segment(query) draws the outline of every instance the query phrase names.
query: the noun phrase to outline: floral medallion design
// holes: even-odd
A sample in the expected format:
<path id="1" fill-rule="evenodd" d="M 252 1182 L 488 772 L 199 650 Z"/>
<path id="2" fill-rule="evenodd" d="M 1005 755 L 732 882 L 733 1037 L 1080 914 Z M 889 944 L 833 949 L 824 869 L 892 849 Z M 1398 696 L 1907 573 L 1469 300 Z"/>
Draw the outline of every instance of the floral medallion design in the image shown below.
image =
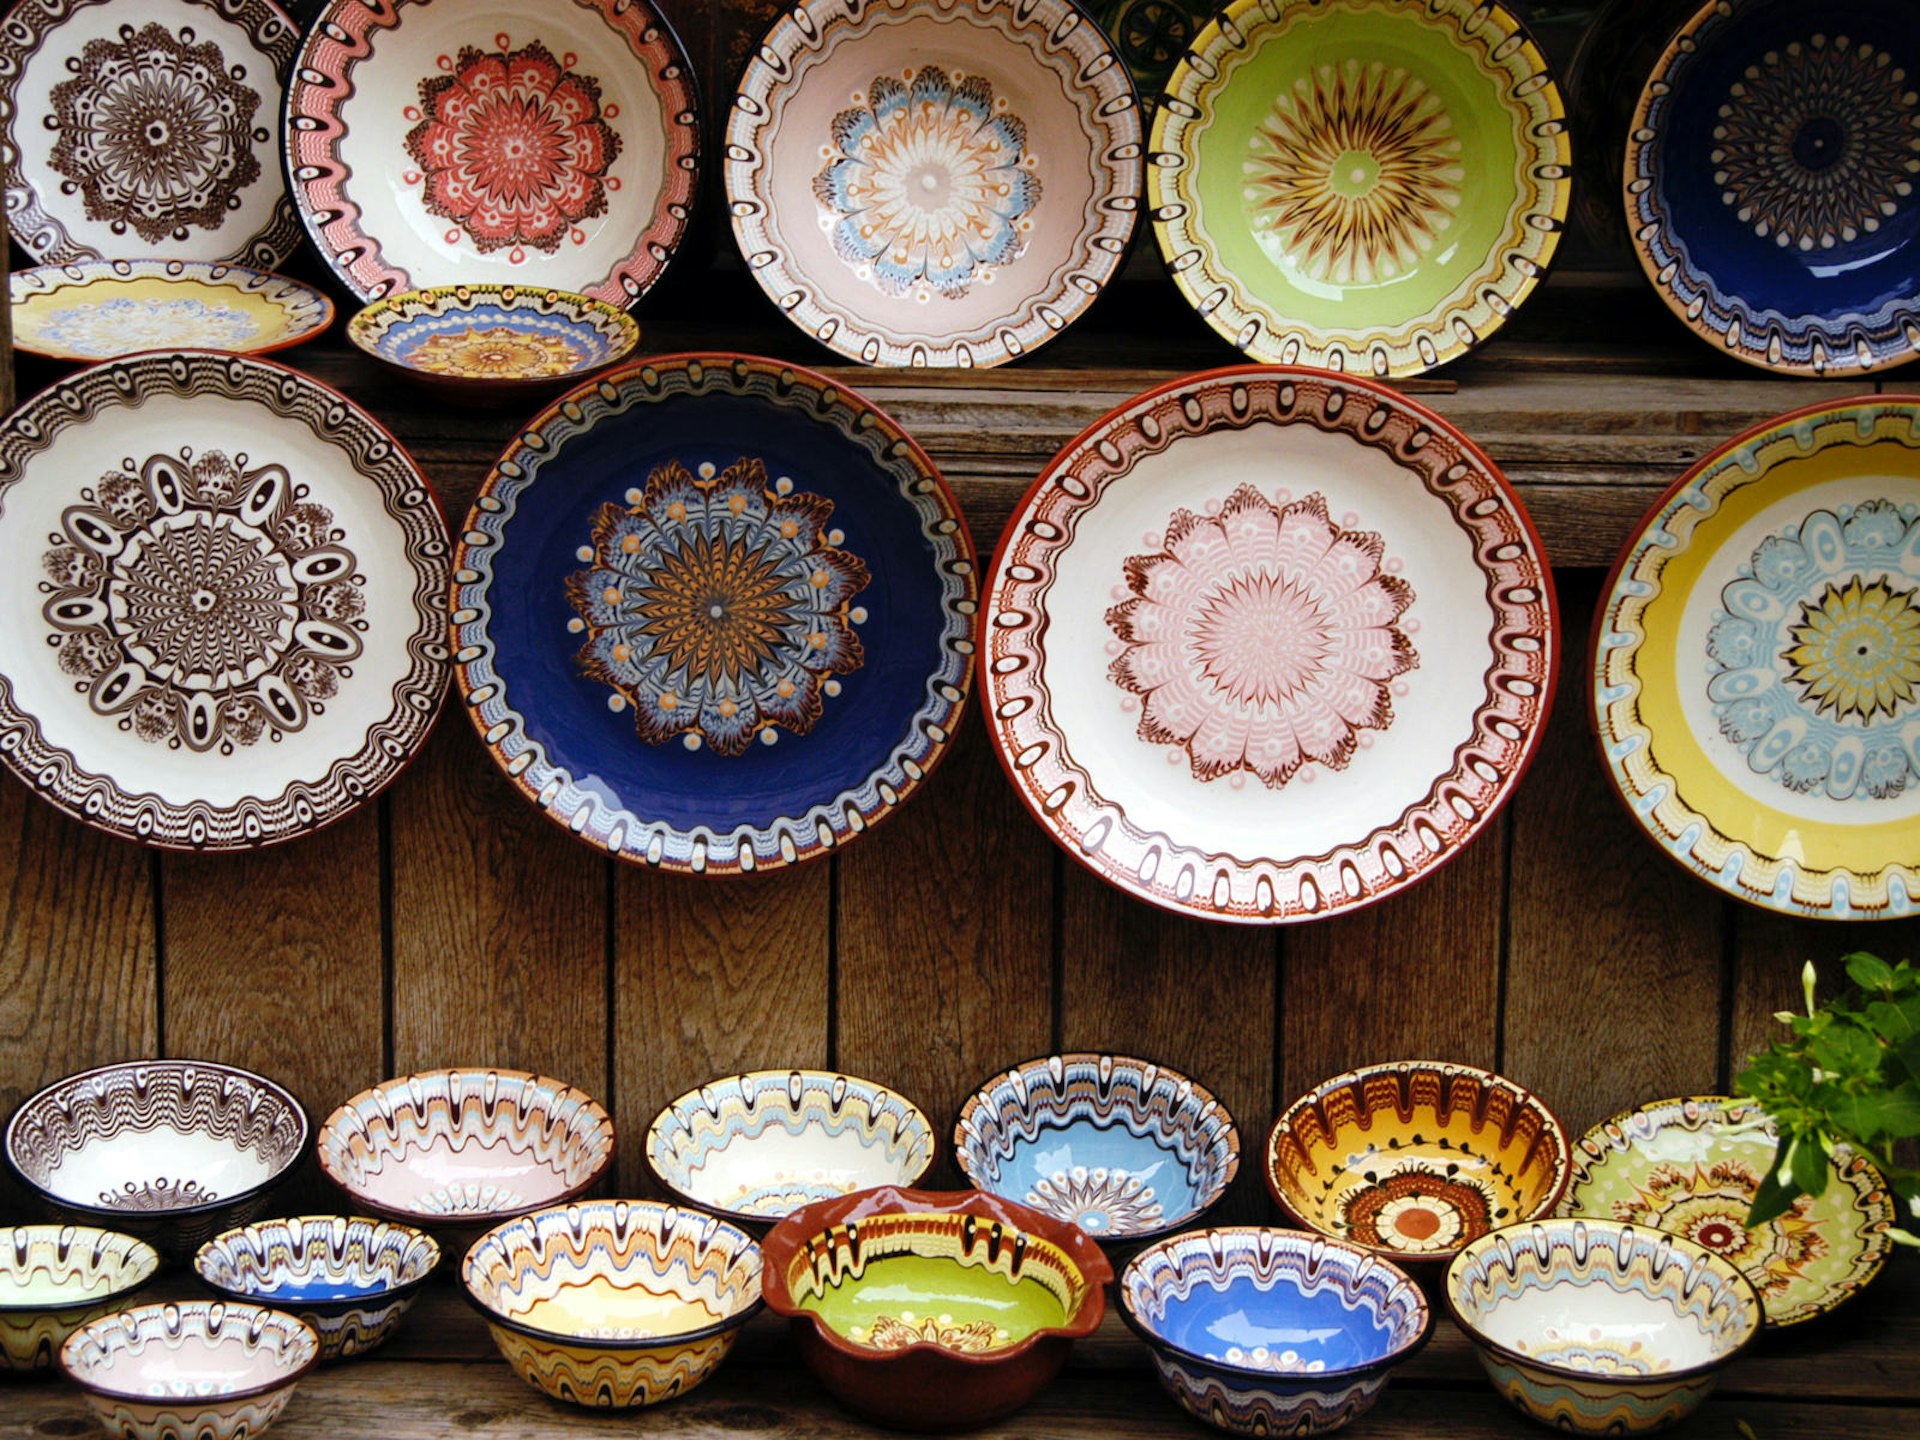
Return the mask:
<path id="1" fill-rule="evenodd" d="M 575 373 L 587 360 L 581 349 L 557 334 L 499 326 L 433 334 L 408 354 L 410 366 L 434 374 L 477 379 L 519 379 L 557 377 Z"/>
<path id="2" fill-rule="evenodd" d="M 1660 1164 L 1651 1169 L 1629 1195 L 1613 1202 L 1614 1219 L 1682 1236 L 1736 1264 L 1755 1284 L 1770 1304 L 1807 1275 L 1807 1266 L 1828 1254 L 1829 1246 L 1811 1212 L 1812 1197 L 1800 1196 L 1788 1212 L 1767 1225 L 1749 1229 L 1745 1220 L 1763 1178 L 1751 1165 L 1736 1159 L 1721 1159 L 1708 1164 Z"/>
<path id="3" fill-rule="evenodd" d="M 723 472 L 703 463 L 697 476 L 675 461 L 654 469 L 644 490 L 628 491 L 629 508 L 605 504 L 594 519 L 591 545 L 578 553 L 593 567 L 570 576 L 566 590 L 577 615 L 570 628 L 587 636 L 577 659 L 582 674 L 614 688 L 613 709 L 633 708 L 638 734 L 651 745 L 681 737 L 690 750 L 705 744 L 722 756 L 740 755 L 757 736 L 774 744 L 780 726 L 802 736 L 812 729 L 842 676 L 860 668 L 865 654 L 852 626 L 866 618 L 851 600 L 870 580 L 866 563 L 839 547 L 842 532 L 827 529 L 833 502 L 801 491 L 784 477 L 770 484 L 762 461 L 745 457 Z"/>
<path id="4" fill-rule="evenodd" d="M 1183 747 L 1196 780 L 1211 781 L 1245 770 L 1277 790 L 1310 761 L 1338 770 L 1349 765 L 1363 730 L 1386 731 L 1393 722 L 1391 681 L 1418 666 L 1418 657 L 1399 620 L 1416 597 L 1375 533 L 1344 529 L 1332 522 L 1322 495 L 1277 505 L 1250 485 L 1242 485 L 1210 516 L 1177 510 L 1168 523 L 1162 551 L 1127 558 L 1124 578 L 1134 597 L 1107 611 L 1107 622 L 1124 647 L 1108 671 L 1118 686 L 1142 698 L 1138 737 L 1151 744 Z"/>
<path id="5" fill-rule="evenodd" d="M 1070 1222 L 1095 1235 L 1106 1233 L 1139 1234 L 1158 1229 L 1165 1223 L 1164 1210 L 1146 1176 L 1102 1167 L 1079 1166 L 1038 1179 L 1025 1198 L 1025 1203 Z"/>
<path id="6" fill-rule="evenodd" d="M 953 74 L 930 64 L 904 77 L 877 75 L 857 105 L 834 116 L 827 163 L 814 179 L 814 194 L 827 213 L 837 254 L 886 294 L 958 298 L 1021 254 L 1042 189 L 1027 143 L 1027 128 L 985 77 Z"/>
<path id="7" fill-rule="evenodd" d="M 900 1316 L 876 1316 L 871 1327 L 849 1327 L 849 1337 L 858 1343 L 880 1350 L 896 1350 L 923 1343 L 932 1343 L 944 1349 L 964 1353 L 983 1353 L 1006 1345 L 1011 1337 L 1009 1331 L 988 1321 L 957 1322 L 949 1315 L 918 1317 L 912 1312 L 902 1312 Z"/>
<path id="8" fill-rule="evenodd" d="M 250 467 L 247 456 L 183 451 L 124 461 L 63 514 L 64 536 L 43 554 L 45 606 L 61 666 L 95 710 L 149 743 L 224 753 L 301 730 L 335 696 L 363 647 L 365 597 L 355 572 L 358 563 L 326 507 L 309 502 L 281 465 Z"/>
<path id="9" fill-rule="evenodd" d="M 1357 1243 L 1411 1254 L 1450 1251 L 1494 1228 L 1501 1202 L 1491 1186 L 1456 1171 L 1408 1165 L 1344 1196 L 1338 1212 L 1341 1232 Z"/>
<path id="10" fill-rule="evenodd" d="M 81 304 L 53 311 L 38 331 L 37 341 L 82 357 L 105 358 L 152 349 L 200 348 L 218 350 L 242 350 L 259 336 L 261 327 L 254 318 L 229 306 L 197 299 L 145 300 L 117 298 L 97 303 Z"/>

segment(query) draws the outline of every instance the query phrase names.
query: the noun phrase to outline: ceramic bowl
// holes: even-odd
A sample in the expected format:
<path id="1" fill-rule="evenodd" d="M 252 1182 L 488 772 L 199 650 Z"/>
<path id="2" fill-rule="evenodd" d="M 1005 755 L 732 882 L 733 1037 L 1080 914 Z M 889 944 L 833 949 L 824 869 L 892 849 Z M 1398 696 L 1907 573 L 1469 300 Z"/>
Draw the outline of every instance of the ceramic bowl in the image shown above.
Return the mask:
<path id="1" fill-rule="evenodd" d="M 295 1097 L 270 1080 L 233 1067 L 193 1060 L 152 1060 L 103 1066 L 59 1081 L 24 1101 L 6 1126 L 5 1150 L 9 1165 L 58 1218 L 118 1229 L 147 1242 L 169 1258 L 185 1257 L 210 1235 L 255 1217 L 301 1157 L 309 1136 L 309 1121 Z"/>
<path id="2" fill-rule="evenodd" d="M 22 1373 L 50 1369 L 65 1339 L 83 1324 L 124 1305 L 158 1270 L 161 1258 L 153 1248 L 129 1235 L 83 1226 L 35 1225 L 0 1229 L 0 1372 Z"/>
<path id="3" fill-rule="evenodd" d="M 561 291 L 528 289 L 509 285 L 462 285 L 401 293 L 365 307 L 348 323 L 347 336 L 354 345 L 401 373 L 449 395 L 480 401 L 507 395 L 536 393 L 577 381 L 626 357 L 640 340 L 639 325 L 624 311 L 603 301 Z"/>
<path id="4" fill-rule="evenodd" d="M 9 279 L 14 344 L 20 350 L 59 360 L 93 362 L 150 350 L 200 349 L 234 353 L 266 354 L 301 344 L 325 331 L 335 317 L 332 301 L 311 286 L 271 273 L 242 267 L 175 260 L 85 261 L 14 272 Z"/>
<path id="5" fill-rule="evenodd" d="M 373 1349 L 391 1337 L 440 1260 L 440 1248 L 430 1236 L 408 1226 L 360 1218 L 309 1216 L 259 1222 L 222 1233 L 201 1247 L 194 1260 L 195 1273 L 209 1287 L 228 1300 L 270 1306 L 292 1314 L 310 1326 L 319 1338 L 322 1361 L 350 1357 Z"/>
<path id="6" fill-rule="evenodd" d="M 953 1130 L 954 1156 L 972 1185 L 1075 1224 L 1101 1242 L 1134 1241 L 1189 1225 L 1221 1198 L 1239 1169 L 1239 1135 L 1227 1111 L 1209 1091 L 1179 1073 L 1150 1062 L 1119 1055 L 1075 1053 L 1030 1060 L 992 1078 L 964 1103 Z"/>
<path id="7" fill-rule="evenodd" d="M 1561 1125 L 1536 1096 L 1500 1076 L 1465 1065 L 1416 1061 L 1373 1066 L 1331 1078 L 1286 1108 L 1270 1133 L 1266 1159 L 1267 1187 L 1286 1212 L 1314 1231 L 1402 1261 L 1443 1261 L 1491 1230 L 1550 1215 L 1566 1190 L 1570 1149 Z"/>
<path id="8" fill-rule="evenodd" d="M 536 1212 L 489 1230 L 468 1252 L 461 1270 L 467 1295 L 486 1318 L 495 1344 L 522 1379 L 554 1398 L 590 1407 L 636 1407 L 682 1395 L 709 1377 L 732 1347 L 741 1326 L 761 1308 L 761 1250 L 745 1232 L 724 1221 L 683 1208 L 646 1201 L 596 1201 Z"/>
<path id="9" fill-rule="evenodd" d="M 783 1219 L 764 1239 L 767 1308 L 786 1317 L 808 1367 L 849 1410 L 890 1428 L 932 1433 L 976 1429 L 1021 1408 L 1060 1370 L 1074 1341 L 1098 1328 L 1113 1270 L 1099 1247 L 1085 1232 L 1030 1208 L 977 1191 L 933 1192 L 885 1187 L 811 1204 Z"/>
<path id="10" fill-rule="evenodd" d="M 1711 1391 L 1722 1368 L 1756 1339 L 1763 1329 L 1763 1306 L 1751 1283 L 1731 1263 L 1679 1237 L 1604 1220 L 1554 1219 L 1504 1229 L 1470 1243 L 1451 1263 L 1442 1291 L 1448 1311 L 1473 1342 L 1495 1387 L 1520 1411 L 1562 1431 L 1590 1435 L 1640 1434 L 1663 1428 L 1693 1412 Z"/>
<path id="11" fill-rule="evenodd" d="M 67 1339 L 59 1361 L 108 1432 L 122 1440 L 248 1440 L 264 1431 L 285 1408 L 299 1379 L 319 1361 L 319 1338 L 304 1322 L 269 1308 L 219 1302 L 170 1302 L 121 1311 L 91 1322 Z"/>
<path id="12" fill-rule="evenodd" d="M 1878 1167 L 1846 1147 L 1837 1147 L 1823 1193 L 1799 1197 L 1787 1213 L 1752 1230 L 1745 1223 L 1753 1198 L 1776 1164 L 1778 1139 L 1774 1122 L 1754 1103 L 1726 1097 L 1700 1096 L 1652 1102 L 1599 1123 L 1580 1138 L 1573 1151 L 1571 1182 L 1559 1213 L 1564 1216 L 1609 1219 L 1680 1235 L 1738 1266 L 1761 1294 L 1769 1327 L 1792 1325 L 1832 1311 L 1859 1293 L 1879 1272 L 1892 1252 L 1891 1228 L 1899 1222 L 1892 1193 Z"/>
<path id="13" fill-rule="evenodd" d="M 645 1154 L 650 1171 L 665 1189 L 694 1205 L 739 1223 L 764 1226 L 812 1202 L 882 1185 L 910 1186 L 923 1175 L 934 1159 L 934 1135 L 920 1108 L 876 1083 L 823 1070 L 766 1071 L 719 1077 L 669 1103 L 648 1128 Z"/>
<path id="14" fill-rule="evenodd" d="M 1419 1286 L 1394 1265 L 1363 1250 L 1302 1232 L 1240 1227 L 1192 1231 L 1158 1241 L 1139 1253 L 1122 1273 L 1118 1287 L 1124 1320 L 1150 1347 L 1162 1386 L 1193 1416 L 1231 1433 L 1257 1436 L 1320 1434 L 1339 1428 L 1371 1409 L 1384 1390 L 1391 1370 L 1421 1349 L 1430 1334 L 1431 1312 Z"/>

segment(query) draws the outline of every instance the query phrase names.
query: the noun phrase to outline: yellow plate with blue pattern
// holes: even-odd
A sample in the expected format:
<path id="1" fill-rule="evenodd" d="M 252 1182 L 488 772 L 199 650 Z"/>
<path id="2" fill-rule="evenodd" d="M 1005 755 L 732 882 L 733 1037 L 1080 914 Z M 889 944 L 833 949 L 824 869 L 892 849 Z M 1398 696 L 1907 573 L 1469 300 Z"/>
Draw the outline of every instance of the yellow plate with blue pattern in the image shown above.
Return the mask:
<path id="1" fill-rule="evenodd" d="M 241 266 L 178 260 L 105 260 L 42 266 L 9 276 L 14 344 L 23 351 L 60 360 L 92 363 L 149 351 L 205 350 L 262 355 L 299 345 L 325 331 L 335 317 L 333 302 L 313 287 L 280 275 Z"/>

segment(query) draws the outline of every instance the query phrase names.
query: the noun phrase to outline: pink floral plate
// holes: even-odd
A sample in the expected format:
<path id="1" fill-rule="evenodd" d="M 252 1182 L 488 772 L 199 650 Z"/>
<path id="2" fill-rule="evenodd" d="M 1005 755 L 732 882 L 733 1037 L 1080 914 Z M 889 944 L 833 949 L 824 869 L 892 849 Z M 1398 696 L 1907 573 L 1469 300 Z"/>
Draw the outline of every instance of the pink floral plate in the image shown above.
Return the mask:
<path id="1" fill-rule="evenodd" d="M 654 286 L 684 234 L 696 191 L 700 149 L 699 106 L 694 79 L 679 40 L 650 0 L 331 0 L 307 34 L 287 97 L 286 147 L 295 203 L 320 252 L 342 282 L 362 300 L 453 283 L 492 283 L 572 291 L 624 308 Z"/>
<path id="2" fill-rule="evenodd" d="M 1375 382 L 1305 370 L 1245 366 L 1193 376 L 1150 391 L 1112 412 L 1056 456 L 1014 512 L 989 576 L 979 649 L 989 728 L 1009 776 L 1032 813 L 1069 853 L 1119 888 L 1168 909 L 1224 920 L 1272 924 L 1347 912 L 1405 888 L 1457 855 L 1507 800 L 1536 747 L 1549 708 L 1560 643 L 1548 561 L 1523 507 L 1493 462 L 1442 418 Z"/>

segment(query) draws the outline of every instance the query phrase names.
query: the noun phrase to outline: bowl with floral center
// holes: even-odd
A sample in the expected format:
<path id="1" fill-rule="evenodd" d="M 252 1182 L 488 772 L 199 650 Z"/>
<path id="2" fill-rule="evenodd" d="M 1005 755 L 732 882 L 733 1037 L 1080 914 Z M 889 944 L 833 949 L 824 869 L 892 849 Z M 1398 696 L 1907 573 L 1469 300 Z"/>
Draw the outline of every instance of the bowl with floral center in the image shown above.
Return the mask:
<path id="1" fill-rule="evenodd" d="M 504 395 L 536 393 L 574 383 L 625 358 L 639 342 L 640 328 L 627 312 L 603 300 L 562 291 L 510 285 L 461 284 L 406 292 L 374 301 L 350 319 L 346 335 L 355 346 L 392 369 L 449 397 L 479 401 Z"/>
<path id="2" fill-rule="evenodd" d="M 160 1259 L 154 1248 L 131 1236 L 87 1226 L 57 1225 L 23 1225 L 0 1230 L 0 1373 L 50 1370 L 63 1343 L 80 1326 L 125 1304 L 158 1271 Z"/>

